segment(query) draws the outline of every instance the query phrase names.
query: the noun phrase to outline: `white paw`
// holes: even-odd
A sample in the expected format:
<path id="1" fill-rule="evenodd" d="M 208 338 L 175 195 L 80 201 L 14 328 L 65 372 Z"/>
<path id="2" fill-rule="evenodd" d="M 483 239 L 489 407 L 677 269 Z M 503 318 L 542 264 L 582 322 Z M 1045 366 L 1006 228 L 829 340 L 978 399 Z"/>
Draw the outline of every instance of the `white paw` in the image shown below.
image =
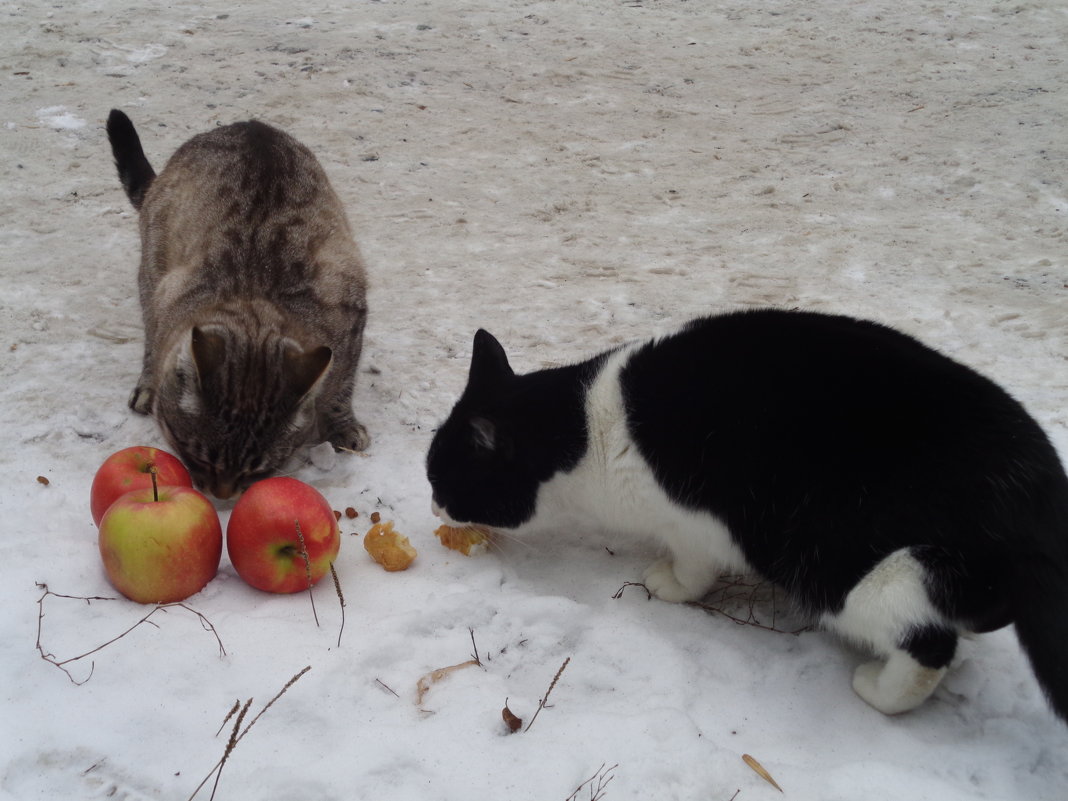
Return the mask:
<path id="1" fill-rule="evenodd" d="M 703 595 L 700 591 L 695 592 L 682 584 L 675 573 L 673 560 L 667 558 L 657 562 L 645 571 L 643 581 L 647 589 L 658 598 L 668 602 L 679 603 L 695 600 Z"/>
<path id="2" fill-rule="evenodd" d="M 872 707 L 885 712 L 879 705 L 883 700 L 880 696 L 878 688 L 878 678 L 883 669 L 883 663 L 879 661 L 873 661 L 858 666 L 854 673 L 852 685 L 856 694 Z"/>
<path id="3" fill-rule="evenodd" d="M 152 413 L 153 393 L 152 389 L 144 385 L 139 382 L 129 397 L 128 404 L 129 408 L 136 413 L 144 415 L 148 415 Z"/>
<path id="4" fill-rule="evenodd" d="M 897 715 L 914 709 L 930 696 L 945 673 L 945 669 L 924 668 L 904 653 L 895 653 L 888 662 L 874 661 L 860 665 L 855 671 L 853 679 L 853 689 L 866 703 L 886 715 Z"/>

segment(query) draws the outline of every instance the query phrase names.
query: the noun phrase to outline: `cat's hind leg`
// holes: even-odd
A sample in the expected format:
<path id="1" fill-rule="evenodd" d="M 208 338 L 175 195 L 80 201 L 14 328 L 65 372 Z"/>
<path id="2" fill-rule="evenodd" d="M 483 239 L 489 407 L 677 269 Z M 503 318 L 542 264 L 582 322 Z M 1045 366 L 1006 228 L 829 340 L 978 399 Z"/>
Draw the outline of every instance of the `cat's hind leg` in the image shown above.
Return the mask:
<path id="1" fill-rule="evenodd" d="M 874 661 L 859 666 L 854 673 L 853 686 L 856 693 L 871 706 L 887 715 L 899 714 L 916 708 L 932 694 L 945 674 L 956 648 L 957 633 L 949 628 L 933 625 L 919 628 L 905 637 L 903 647 L 892 652 L 886 662 Z"/>
<path id="2" fill-rule="evenodd" d="M 958 632 L 935 607 L 927 593 L 926 568 L 906 548 L 888 555 L 856 584 L 847 596 L 841 612 L 826 615 L 823 620 L 830 628 L 852 640 L 872 648 L 882 659 L 861 665 L 854 671 L 853 688 L 864 701 L 885 714 L 892 715 L 908 711 L 918 706 L 934 692 L 945 673 L 956 651 Z"/>

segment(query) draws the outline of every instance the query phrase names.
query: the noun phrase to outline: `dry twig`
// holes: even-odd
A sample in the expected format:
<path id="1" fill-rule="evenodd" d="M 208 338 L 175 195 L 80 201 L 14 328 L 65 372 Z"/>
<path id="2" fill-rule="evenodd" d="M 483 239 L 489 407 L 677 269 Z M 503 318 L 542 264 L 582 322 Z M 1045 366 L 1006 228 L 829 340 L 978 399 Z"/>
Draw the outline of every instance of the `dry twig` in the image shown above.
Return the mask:
<path id="1" fill-rule="evenodd" d="M 806 625 L 795 628 L 782 628 L 779 624 L 779 602 L 781 590 L 771 583 L 758 578 L 742 575 L 724 576 L 706 597 L 700 601 L 693 602 L 692 605 L 711 613 L 719 614 L 740 625 L 750 626 L 773 632 L 797 635 L 812 629 L 811 625 Z M 764 623 L 758 615 L 759 608 L 763 606 L 765 614 L 770 604 L 770 623 Z"/>
<path id="2" fill-rule="evenodd" d="M 604 762 L 595 774 L 585 781 L 581 783 L 569 797 L 564 801 L 577 801 L 579 794 L 584 787 L 588 787 L 590 792 L 589 797 L 590 801 L 600 801 L 604 796 L 608 784 L 614 779 L 613 772 L 618 766 L 618 763 L 606 769 Z"/>
<path id="3" fill-rule="evenodd" d="M 185 609 L 197 617 L 205 631 L 211 632 L 215 637 L 219 647 L 220 656 L 226 656 L 226 651 L 217 632 L 209 620 L 201 613 L 183 603 L 172 603 L 156 605 L 139 620 L 124 631 L 106 642 L 82 654 L 61 660 L 45 649 L 41 641 L 44 616 L 44 600 L 50 596 L 67 599 L 85 601 L 88 605 L 93 601 L 114 601 L 118 598 L 94 596 L 90 597 L 57 594 L 49 590 L 46 584 L 38 582 L 37 586 L 45 591 L 37 601 L 39 609 L 36 647 L 42 659 L 62 670 L 75 685 L 82 685 L 91 678 L 95 669 L 95 661 L 91 662 L 90 674 L 80 681 L 76 680 L 67 665 L 93 655 L 121 639 L 140 626 L 146 623 L 156 625 L 151 619 L 156 613 L 173 608 Z"/>

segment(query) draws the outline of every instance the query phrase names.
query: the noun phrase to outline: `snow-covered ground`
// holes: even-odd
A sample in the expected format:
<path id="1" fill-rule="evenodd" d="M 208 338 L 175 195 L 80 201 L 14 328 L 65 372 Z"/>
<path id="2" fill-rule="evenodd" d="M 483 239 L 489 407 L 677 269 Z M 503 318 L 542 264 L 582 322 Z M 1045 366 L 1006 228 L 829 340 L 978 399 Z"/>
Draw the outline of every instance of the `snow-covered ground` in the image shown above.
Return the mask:
<path id="1" fill-rule="evenodd" d="M 819 630 L 793 634 L 740 624 L 702 609 L 648 601 L 635 582 L 652 552 L 596 532 L 565 532 L 466 558 L 439 546 L 422 464 L 429 438 L 464 384 L 472 332 L 481 325 L 499 336 L 520 371 L 572 360 L 711 311 L 758 304 L 844 312 L 895 324 L 1008 385 L 1068 455 L 1068 58 L 1068 7 L 1058 0 L 767 0 L 638 0 L 311 2 L 32 2 L 0 4 L 0 333 L 0 565 L 0 797 L 7 799 L 187 799 L 224 753 L 232 721 L 216 734 L 234 701 L 254 698 L 246 723 L 301 669 L 311 666 L 259 719 L 226 760 L 216 799 L 557 799 L 577 798 L 740 801 L 779 797 L 740 757 L 752 754 L 794 799 L 1063 799 L 1068 785 L 1068 729 L 1049 712 L 1010 629 L 970 641 L 935 697 L 914 713 L 889 720 L 866 706 L 849 688 L 859 654 Z M 375 439 L 367 456 L 339 456 L 330 470 L 303 463 L 293 473 L 360 517 L 346 524 L 338 569 L 347 604 L 345 630 L 330 582 L 317 587 L 318 629 L 307 596 L 270 596 L 245 587 L 224 557 L 218 578 L 187 603 L 215 628 L 185 609 L 166 610 L 64 673 L 40 658 L 34 642 L 61 660 L 103 645 L 149 611 L 126 600 L 80 601 L 49 595 L 114 596 L 101 569 L 87 498 L 94 470 L 109 453 L 132 444 L 163 444 L 154 424 L 125 408 L 140 363 L 141 331 L 135 288 L 137 222 L 115 176 L 102 123 L 113 106 L 129 113 L 157 170 L 184 139 L 209 127 L 255 116 L 286 128 L 316 151 L 348 208 L 370 268 L 372 310 L 355 407 Z M 410 571 L 389 575 L 369 561 L 358 540 L 377 510 L 421 551 Z M 530 731 L 508 734 L 500 713 L 505 703 L 528 723 L 565 659 L 571 659 Z M 417 682 L 430 671 L 470 660 L 476 647 L 481 663 L 446 674 L 418 700 Z M 753 611 L 770 625 L 773 606 L 759 599 Z M 747 596 L 726 608 L 747 617 Z"/>

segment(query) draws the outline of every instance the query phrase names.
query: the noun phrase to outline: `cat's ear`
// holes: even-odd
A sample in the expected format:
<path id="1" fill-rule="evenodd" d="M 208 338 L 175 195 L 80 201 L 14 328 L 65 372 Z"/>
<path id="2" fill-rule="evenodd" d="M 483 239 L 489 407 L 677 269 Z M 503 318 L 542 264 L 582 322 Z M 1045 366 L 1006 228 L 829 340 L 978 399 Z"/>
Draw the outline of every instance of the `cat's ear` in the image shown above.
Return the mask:
<path id="1" fill-rule="evenodd" d="M 320 346 L 310 350 L 302 351 L 291 349 L 286 350 L 284 360 L 285 373 L 290 391 L 295 398 L 301 399 L 310 393 L 326 372 L 332 360 L 332 350 L 326 346 Z"/>
<path id="2" fill-rule="evenodd" d="M 469 387 L 480 389 L 495 386 L 515 376 L 510 366 L 505 352 L 498 340 L 485 330 L 480 329 L 475 333 L 468 383 Z"/>
<path id="3" fill-rule="evenodd" d="M 226 341 L 221 335 L 204 330 L 198 327 L 193 327 L 191 337 L 191 352 L 202 387 L 211 376 L 218 372 L 225 360 L 226 354 Z"/>

